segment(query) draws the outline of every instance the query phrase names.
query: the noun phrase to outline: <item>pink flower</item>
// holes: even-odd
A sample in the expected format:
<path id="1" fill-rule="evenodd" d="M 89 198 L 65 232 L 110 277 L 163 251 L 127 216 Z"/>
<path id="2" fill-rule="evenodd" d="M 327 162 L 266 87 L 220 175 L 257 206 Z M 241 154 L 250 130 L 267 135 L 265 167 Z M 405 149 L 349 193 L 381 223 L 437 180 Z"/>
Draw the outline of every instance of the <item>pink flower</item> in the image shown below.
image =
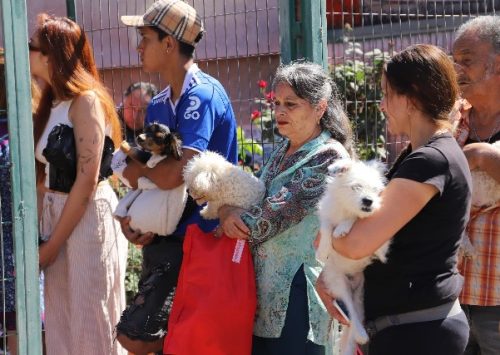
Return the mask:
<path id="1" fill-rule="evenodd" d="M 273 102 L 275 98 L 275 94 L 274 91 L 270 91 L 270 92 L 265 94 L 266 101 L 269 103 L 272 103 Z"/>
<path id="2" fill-rule="evenodd" d="M 259 87 L 259 88 L 263 89 L 267 87 L 267 82 L 264 80 L 259 80 L 257 83 Z"/>
<path id="3" fill-rule="evenodd" d="M 251 115 L 251 120 L 253 121 L 260 117 L 261 117 L 261 112 L 258 110 L 254 110 Z"/>

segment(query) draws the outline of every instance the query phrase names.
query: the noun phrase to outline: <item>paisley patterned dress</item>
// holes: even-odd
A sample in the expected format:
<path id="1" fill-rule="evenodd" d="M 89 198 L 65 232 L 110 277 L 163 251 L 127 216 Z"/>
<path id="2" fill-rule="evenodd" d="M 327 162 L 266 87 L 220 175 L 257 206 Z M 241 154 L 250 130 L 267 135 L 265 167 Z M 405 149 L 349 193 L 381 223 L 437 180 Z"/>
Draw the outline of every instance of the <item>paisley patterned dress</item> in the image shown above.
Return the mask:
<path id="1" fill-rule="evenodd" d="M 255 336 L 267 338 L 279 338 L 284 325 L 293 277 L 302 265 L 307 282 L 307 290 L 309 309 L 309 329 L 308 339 L 319 345 L 327 345 L 332 321 L 314 288 L 318 276 L 321 271 L 321 265 L 316 261 L 313 242 L 319 229 L 319 222 L 316 212 L 316 206 L 325 188 L 327 167 L 339 158 L 349 158 L 348 154 L 340 143 L 331 138 L 330 133 L 323 131 L 318 137 L 308 142 L 292 155 L 285 157 L 289 142 L 285 140 L 276 149 L 263 169 L 260 178 L 266 184 L 266 196 L 260 204 L 254 206 L 240 216 L 251 231 L 249 241 L 253 248 L 254 260 L 257 283 L 257 295 L 258 303 L 254 331 Z"/>

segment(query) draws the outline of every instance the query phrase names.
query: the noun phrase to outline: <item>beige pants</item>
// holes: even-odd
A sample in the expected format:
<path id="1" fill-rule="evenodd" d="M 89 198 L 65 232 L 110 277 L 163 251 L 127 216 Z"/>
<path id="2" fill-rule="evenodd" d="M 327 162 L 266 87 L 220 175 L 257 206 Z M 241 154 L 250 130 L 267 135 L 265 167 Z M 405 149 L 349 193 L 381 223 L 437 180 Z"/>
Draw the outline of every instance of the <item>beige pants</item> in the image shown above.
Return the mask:
<path id="1" fill-rule="evenodd" d="M 124 283 L 127 255 L 128 242 L 121 232 L 119 223 L 113 219 L 112 213 L 117 203 L 116 195 L 109 185 L 100 183 L 82 218 L 62 248 L 55 262 L 45 270 L 45 312 L 46 346 L 48 355 L 93 354 L 91 355 L 126 354 L 125 350 L 115 341 L 113 331 L 125 306 L 125 292 Z M 66 194 L 47 192 L 44 195 L 40 228 L 42 234 L 49 235 L 59 219 L 67 198 Z"/>

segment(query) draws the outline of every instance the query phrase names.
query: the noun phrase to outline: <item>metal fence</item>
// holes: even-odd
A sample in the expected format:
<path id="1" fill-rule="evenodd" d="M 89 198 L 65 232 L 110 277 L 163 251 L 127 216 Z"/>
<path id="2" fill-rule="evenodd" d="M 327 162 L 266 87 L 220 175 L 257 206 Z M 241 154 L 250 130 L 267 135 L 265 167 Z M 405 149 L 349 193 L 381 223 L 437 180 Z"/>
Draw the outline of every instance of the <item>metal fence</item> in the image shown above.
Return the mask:
<path id="1" fill-rule="evenodd" d="M 437 45 L 450 54 L 455 31 L 460 25 L 473 17 L 488 14 L 496 14 L 500 9 L 500 0 L 446 0 L 424 1 L 392 0 L 327 0 L 326 13 L 328 29 L 327 43 L 328 63 L 343 96 L 345 106 L 353 122 L 358 141 L 358 153 L 365 158 L 378 157 L 391 162 L 405 143 L 400 137 L 389 136 L 385 130 L 385 119 L 377 108 L 381 95 L 379 88 L 381 63 L 387 57 L 411 44 L 426 43 Z"/>
<path id="2" fill-rule="evenodd" d="M 268 99 L 272 76 L 279 63 L 304 58 L 323 64 L 336 81 L 356 132 L 359 155 L 364 158 L 376 157 L 391 161 L 404 143 L 400 137 L 390 137 L 385 130 L 385 122 L 377 107 L 380 100 L 379 84 L 381 63 L 394 52 L 414 43 L 433 43 L 450 52 L 454 30 L 469 18 L 484 14 L 494 14 L 500 10 L 500 0 L 441 0 L 431 1 L 383 0 L 186 0 L 197 9 L 205 23 L 206 36 L 196 49 L 196 60 L 201 69 L 219 79 L 231 98 L 239 127 L 239 150 L 242 164 L 254 170 L 261 166 L 278 138 L 275 133 L 272 106 Z M 0 46 L 5 48 L 11 163 L 0 168 L 11 170 L 16 273 L 18 354 L 40 354 L 41 350 L 36 241 L 36 205 L 34 188 L 33 152 L 28 69 L 26 41 L 29 25 L 34 23 L 36 12 L 43 11 L 73 17 L 85 30 L 91 41 L 102 78 L 111 91 L 118 108 L 123 99 L 123 92 L 132 82 L 147 81 L 162 89 L 160 77 L 143 73 L 135 48 L 138 42 L 137 32 L 122 25 L 119 20 L 122 15 L 143 13 L 153 0 L 1 0 L 2 24 Z M 2 231 L 0 261 L 4 266 L 6 249 Z M 7 350 L 6 334 L 2 333 L 1 349 Z M 8 277 L 1 274 L 3 291 Z M 2 220 L 2 226 L 9 226 L 11 221 Z"/>

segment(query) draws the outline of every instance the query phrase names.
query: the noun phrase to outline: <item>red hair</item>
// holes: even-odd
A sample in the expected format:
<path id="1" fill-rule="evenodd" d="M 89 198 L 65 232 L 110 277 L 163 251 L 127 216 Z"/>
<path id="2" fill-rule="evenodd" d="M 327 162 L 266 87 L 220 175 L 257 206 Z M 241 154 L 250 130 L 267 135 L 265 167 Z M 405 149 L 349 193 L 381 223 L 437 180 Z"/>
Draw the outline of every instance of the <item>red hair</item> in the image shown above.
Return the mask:
<path id="1" fill-rule="evenodd" d="M 35 33 L 38 39 L 41 52 L 48 57 L 51 82 L 43 90 L 38 108 L 35 114 L 34 127 L 34 138 L 36 146 L 47 124 L 51 111 L 54 98 L 62 100 L 70 100 L 89 90 L 94 92 L 100 101 L 105 117 L 106 126 L 110 126 L 112 130 L 112 137 L 116 148 L 122 140 L 121 129 L 114 103 L 110 95 L 101 82 L 93 56 L 92 50 L 85 34 L 78 24 L 68 18 L 51 16 L 45 13 L 38 14 L 38 26 Z M 37 167 L 37 173 L 41 169 Z"/>

